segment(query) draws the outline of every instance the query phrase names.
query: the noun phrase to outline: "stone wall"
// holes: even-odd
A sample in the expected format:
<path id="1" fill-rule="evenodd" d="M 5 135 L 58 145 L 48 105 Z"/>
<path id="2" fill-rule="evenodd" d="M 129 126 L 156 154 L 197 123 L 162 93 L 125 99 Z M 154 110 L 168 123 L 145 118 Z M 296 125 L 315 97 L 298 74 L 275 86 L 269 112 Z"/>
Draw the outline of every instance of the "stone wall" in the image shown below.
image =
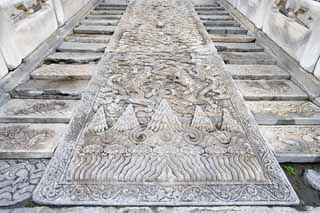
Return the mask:
<path id="1" fill-rule="evenodd" d="M 0 78 L 4 77 L 8 72 L 8 70 L 13 70 L 19 66 L 24 58 L 25 58 L 54 33 L 58 28 L 62 26 L 73 16 L 86 5 L 91 2 L 96 0 L 4 0 L 0 2 Z"/>
<path id="2" fill-rule="evenodd" d="M 265 33 L 292 57 L 307 71 L 314 74 L 318 78 L 320 79 L 320 39 L 320 5 L 319 1 L 307 0 L 232 0 L 226 0 L 254 23 L 256 27 Z"/>

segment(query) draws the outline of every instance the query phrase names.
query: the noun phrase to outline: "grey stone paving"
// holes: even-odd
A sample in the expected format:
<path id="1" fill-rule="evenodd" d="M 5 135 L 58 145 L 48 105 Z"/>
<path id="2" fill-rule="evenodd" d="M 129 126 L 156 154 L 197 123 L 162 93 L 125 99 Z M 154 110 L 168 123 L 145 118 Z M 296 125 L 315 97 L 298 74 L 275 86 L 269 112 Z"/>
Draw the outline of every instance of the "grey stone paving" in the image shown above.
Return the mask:
<path id="1" fill-rule="evenodd" d="M 79 65 L 75 64 L 52 64 L 48 65 L 43 65 L 39 68 L 34 71 L 30 75 L 32 79 L 43 80 L 89 80 L 95 72 L 97 68 L 97 64 L 83 64 Z"/>
<path id="2" fill-rule="evenodd" d="M 234 84 L 227 74 L 220 58 L 189 2 L 181 0 L 137 0 L 130 5 L 117 33 L 114 41 L 100 63 L 99 71 L 93 78 L 79 109 L 73 118 L 63 143 L 60 144 L 46 172 L 34 193 L 33 199 L 40 204 L 71 205 L 231 205 L 239 204 L 246 205 L 268 204 L 291 205 L 299 203 L 296 195 L 258 130 Z"/>
<path id="3" fill-rule="evenodd" d="M 31 198 L 33 190 L 38 183 L 43 174 L 47 164 L 49 160 L 0 160 L 0 206 L 7 206 L 16 204 Z"/>
<path id="4" fill-rule="evenodd" d="M 320 158 L 320 126 L 310 125 L 305 126 L 297 125 L 283 125 L 281 126 L 260 126 L 260 129 L 268 142 L 270 143 L 277 156 L 278 162 L 319 162 Z"/>
<path id="5" fill-rule="evenodd" d="M 12 99 L 0 107 L 0 122 L 3 123 L 56 123 L 68 123 L 70 120 L 74 109 L 78 103 L 78 101 L 72 100 L 52 100 L 30 99 Z"/>
<path id="6" fill-rule="evenodd" d="M 278 66 L 274 65 L 227 65 L 226 67 L 227 71 L 231 73 L 233 78 L 233 79 L 246 80 L 263 80 L 261 79 L 268 80 L 277 80 L 288 79 L 290 78 L 290 74 Z"/>
<path id="7" fill-rule="evenodd" d="M 304 92 L 298 87 L 290 81 L 286 80 L 269 80 L 271 81 L 265 80 L 235 80 L 237 86 L 246 100 L 285 100 L 289 101 L 292 100 L 304 100 L 308 99 L 308 95 Z"/>
<path id="8" fill-rule="evenodd" d="M 88 82 L 87 80 L 71 80 L 73 81 L 65 80 L 31 80 L 27 82 L 18 86 L 11 92 L 11 96 L 15 98 L 29 98 L 62 99 L 80 99 L 82 94 L 86 89 Z"/>
<path id="9" fill-rule="evenodd" d="M 0 124 L 0 159 L 19 159 L 24 158 L 28 159 L 43 158 L 51 158 L 58 142 L 62 140 L 63 136 L 64 130 L 67 126 L 66 124 L 54 124 Z"/>
<path id="10" fill-rule="evenodd" d="M 256 119 L 259 124 L 270 125 L 285 125 L 292 124 L 290 125 L 298 124 L 311 125 L 320 124 L 320 108 L 315 105 L 311 102 L 307 101 L 248 101 L 246 103 L 250 110 L 253 112 Z"/>
<path id="11" fill-rule="evenodd" d="M 100 43 L 90 43 L 72 42 L 63 42 L 57 49 L 58 51 L 73 52 L 104 52 L 105 48 L 106 48 L 106 44 Z"/>

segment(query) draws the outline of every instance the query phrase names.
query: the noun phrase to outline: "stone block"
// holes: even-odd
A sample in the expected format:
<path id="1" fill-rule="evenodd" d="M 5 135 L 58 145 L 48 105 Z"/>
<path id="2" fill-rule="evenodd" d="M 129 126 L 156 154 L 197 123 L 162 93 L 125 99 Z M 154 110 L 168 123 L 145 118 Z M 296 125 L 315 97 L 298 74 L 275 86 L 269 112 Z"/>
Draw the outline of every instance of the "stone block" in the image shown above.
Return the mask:
<path id="1" fill-rule="evenodd" d="M 3 123 L 69 123 L 74 110 L 78 103 L 78 101 L 72 100 L 52 100 L 30 99 L 11 99 L 6 103 L 1 106 L 0 111 L 0 122 Z"/>
<path id="2" fill-rule="evenodd" d="M 263 31 L 277 44 L 283 49 L 292 57 L 299 62 L 303 54 L 306 49 L 307 43 L 309 41 L 311 34 L 311 30 L 302 25 L 291 18 L 287 17 L 279 12 L 278 12 L 277 8 L 272 8 L 266 17 L 264 23 L 263 27 Z"/>
<path id="3" fill-rule="evenodd" d="M 293 125 L 297 124 L 302 125 L 311 125 L 320 124 L 320 108 L 309 101 L 249 101 L 245 103 L 253 113 L 258 124 L 263 125 Z"/>
<path id="4" fill-rule="evenodd" d="M 67 126 L 66 124 L 0 124 L 0 159 L 24 158 L 28 159 L 41 158 L 49 158 L 52 156 L 58 142 L 62 140 L 65 130 Z"/>
<path id="5" fill-rule="evenodd" d="M 65 39 L 65 41 L 74 42 L 92 43 L 105 43 L 107 46 L 107 44 L 110 40 L 111 39 L 111 35 L 98 35 L 80 34 L 74 34 L 67 36 Z"/>
<path id="6" fill-rule="evenodd" d="M 309 96 L 305 93 L 298 87 L 290 81 L 286 80 L 237 80 L 235 81 L 243 96 L 247 100 L 306 100 Z"/>
<path id="7" fill-rule="evenodd" d="M 4 59 L 2 55 L 1 50 L 0 51 L 0 79 L 4 77 L 8 72 L 8 69 Z"/>
<path id="8" fill-rule="evenodd" d="M 116 27 L 114 26 L 109 26 L 91 25 L 80 25 L 74 29 L 74 33 L 85 34 L 101 34 L 112 35 L 114 32 Z"/>
<path id="9" fill-rule="evenodd" d="M 260 130 L 266 139 L 273 149 L 279 162 L 320 162 L 320 126 L 306 125 L 308 126 L 296 126 L 298 125 L 290 126 L 285 125 L 283 126 L 260 126 Z"/>
<path id="10" fill-rule="evenodd" d="M 68 52 L 104 52 L 105 48 L 106 48 L 106 44 L 100 43 L 90 43 L 72 42 L 63 42 L 57 49 L 57 51 Z"/>
<path id="11" fill-rule="evenodd" d="M 236 52 L 221 52 L 220 54 L 227 65 L 228 64 L 248 65 L 274 65 L 277 63 L 276 60 L 269 55 L 264 52 L 252 52 L 254 53 L 246 52 L 240 52 L 242 53 Z"/>
<path id="12" fill-rule="evenodd" d="M 253 42 L 257 39 L 256 38 L 251 36 L 245 35 L 234 35 L 230 34 L 228 35 L 210 35 L 211 40 L 214 42 L 220 42 L 241 43 L 248 43 Z"/>
<path id="13" fill-rule="evenodd" d="M 43 8 L 39 11 L 17 23 L 15 30 L 15 42 L 21 56 L 24 58 L 33 51 L 40 45 L 56 31 L 58 27 L 57 20 L 55 14 L 54 9 L 52 4 L 48 4 L 43 6 Z"/>
<path id="14" fill-rule="evenodd" d="M 267 13 L 271 8 L 272 1 L 268 0 L 238 0 L 236 7 L 237 9 L 249 19 L 260 29 L 263 27 L 264 21 Z"/>
<path id="15" fill-rule="evenodd" d="M 63 62 L 68 63 L 86 63 L 95 62 L 99 61 L 103 54 L 104 53 L 98 53 L 90 52 L 86 53 L 76 52 L 58 52 L 48 56 L 46 60 L 49 62 L 55 62 L 59 63 Z"/>
<path id="16" fill-rule="evenodd" d="M 226 43 L 220 42 L 216 42 L 218 43 L 214 43 L 214 44 L 218 51 L 219 52 L 223 51 L 224 52 L 263 52 L 264 50 L 264 48 L 259 46 L 254 43 L 232 43 L 228 42 Z"/>

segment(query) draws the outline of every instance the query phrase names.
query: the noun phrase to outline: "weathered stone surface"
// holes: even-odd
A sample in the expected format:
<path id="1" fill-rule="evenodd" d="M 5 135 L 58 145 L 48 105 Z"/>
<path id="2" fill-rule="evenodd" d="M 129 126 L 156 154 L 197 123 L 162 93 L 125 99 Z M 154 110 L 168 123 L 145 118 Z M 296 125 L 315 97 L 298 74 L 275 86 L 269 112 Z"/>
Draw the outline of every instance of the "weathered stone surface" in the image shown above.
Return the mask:
<path id="1" fill-rule="evenodd" d="M 100 43 L 89 43 L 71 42 L 63 42 L 57 49 L 58 51 L 71 52 L 104 52 L 105 48 L 106 48 L 106 44 Z"/>
<path id="2" fill-rule="evenodd" d="M 73 111 L 76 106 L 78 102 L 73 100 L 46 100 L 24 99 L 12 99 L 0 107 L 0 122 L 5 123 L 13 123 L 11 122 L 18 123 L 67 123 L 70 121 Z"/>
<path id="3" fill-rule="evenodd" d="M 120 15 L 97 15 L 93 14 L 95 15 L 89 15 L 85 18 L 87 19 L 91 19 L 95 20 L 93 19 L 104 20 L 120 20 L 122 16 Z"/>
<path id="4" fill-rule="evenodd" d="M 65 39 L 65 41 L 71 42 L 75 42 L 92 43 L 105 43 L 107 45 L 111 37 L 110 35 L 98 35 L 80 34 L 74 34 L 67 36 Z"/>
<path id="5" fill-rule="evenodd" d="M 33 191 L 35 187 L 38 183 L 45 170 L 48 160 L 0 160 L 0 206 L 7 206 L 16 204 L 30 199 Z"/>
<path id="6" fill-rule="evenodd" d="M 299 124 L 309 125 L 316 124 L 320 124 L 320 108 L 315 105 L 311 102 L 307 101 L 250 101 L 246 103 L 249 108 L 254 114 L 256 119 L 259 124 L 270 125 L 285 125 L 292 124 L 290 125 Z"/>
<path id="7" fill-rule="evenodd" d="M 209 34 L 237 34 L 246 35 L 248 31 L 245 29 L 241 27 L 206 27 L 207 30 Z"/>
<path id="8" fill-rule="evenodd" d="M 309 169 L 305 172 L 304 177 L 304 179 L 306 183 L 310 185 L 313 189 L 320 191 L 320 173 L 314 170 Z"/>
<path id="9" fill-rule="evenodd" d="M 201 20 L 210 21 L 226 20 L 232 20 L 234 19 L 230 16 L 224 15 L 199 15 L 199 16 Z"/>
<path id="10" fill-rule="evenodd" d="M 230 43 L 216 42 L 214 44 L 219 52 L 223 51 L 224 52 L 263 52 L 264 50 L 264 48 L 259 46 L 254 43 Z"/>
<path id="11" fill-rule="evenodd" d="M 229 15 L 229 12 L 228 12 L 224 10 L 218 10 L 214 11 L 214 10 L 205 11 L 201 10 L 197 10 L 198 15 Z"/>
<path id="12" fill-rule="evenodd" d="M 8 69 L 3 57 L 1 50 L 0 48 L 0 79 L 5 76 L 8 72 Z"/>
<path id="13" fill-rule="evenodd" d="M 155 207 L 151 208 L 135 207 L 127 207 L 121 208 L 105 207 L 107 208 L 99 207 L 81 207 L 59 208 L 40 207 L 26 208 L 21 208 L 10 210 L 3 210 L 2 213 L 76 213 L 92 213 L 90 212 L 99 213 L 272 213 L 299 213 L 303 212 L 314 213 L 319 213 L 320 209 L 319 207 L 314 207 L 310 206 L 304 207 L 303 211 L 295 208 L 285 207 L 263 207 L 259 206 L 251 207 L 242 206 L 244 207 L 230 206 L 228 207 Z"/>
<path id="14" fill-rule="evenodd" d="M 91 25 L 80 25 L 80 26 L 75 28 L 74 31 L 74 33 L 87 34 L 113 34 L 114 30 L 115 30 L 115 26 L 109 26 Z"/>
<path id="15" fill-rule="evenodd" d="M 51 64 L 49 65 L 43 65 L 39 68 L 34 71 L 30 75 L 32 79 L 43 80 L 90 80 L 92 76 L 95 72 L 97 68 L 97 64 L 79 64 L 81 65 L 75 64 Z"/>
<path id="16" fill-rule="evenodd" d="M 96 15 L 123 15 L 124 11 L 120 10 L 93 10 L 91 13 L 91 14 Z"/>
<path id="17" fill-rule="evenodd" d="M 85 53 L 67 52 L 57 52 L 47 57 L 46 61 L 51 62 L 56 62 L 61 63 L 59 62 L 72 63 L 84 63 L 95 62 L 99 61 L 103 54 L 101 53 Z"/>
<path id="18" fill-rule="evenodd" d="M 241 92 L 243 96 L 246 100 L 306 100 L 309 96 L 305 93 L 298 87 L 290 81 L 286 80 L 236 80 L 236 83 Z"/>
<path id="19" fill-rule="evenodd" d="M 243 64 L 243 65 L 247 64 L 252 64 L 269 65 L 273 65 L 277 63 L 276 60 L 267 54 L 263 52 L 252 53 L 248 53 L 242 52 L 243 53 L 233 52 L 223 52 L 219 54 L 224 58 L 225 63 L 230 64 Z"/>
<path id="20" fill-rule="evenodd" d="M 280 126 L 260 126 L 260 130 L 266 139 L 273 148 L 279 162 L 320 162 L 320 126 L 309 125 L 305 126 L 297 125 L 282 125 Z"/>
<path id="21" fill-rule="evenodd" d="M 218 21 L 207 21 L 203 22 L 204 26 L 209 27 L 217 27 L 221 26 L 228 27 L 240 27 L 240 24 L 237 22 L 232 20 L 228 20 L 224 21 L 225 20 L 220 20 Z"/>
<path id="22" fill-rule="evenodd" d="M 75 80 L 71 81 L 67 80 L 31 80 L 27 82 L 22 84 L 17 87 L 11 92 L 11 96 L 17 98 L 31 98 L 54 99 L 80 99 L 82 94 L 85 90 L 87 86 L 88 82 L 87 80 Z"/>
<path id="23" fill-rule="evenodd" d="M 179 205 L 244 205 L 267 204 L 292 205 L 298 203 L 298 199 L 259 131 L 232 80 L 224 69 L 224 65 L 194 11 L 191 2 L 182 0 L 134 0 L 127 10 L 128 16 L 121 22 L 114 41 L 100 63 L 99 71 L 93 79 L 80 107 L 71 122 L 64 142 L 58 148 L 46 172 L 33 197 L 36 202 L 44 204 L 67 205 Z"/>
<path id="24" fill-rule="evenodd" d="M 109 26 L 114 26 L 118 24 L 119 22 L 118 20 L 114 20 L 100 19 L 86 19 L 80 22 L 83 25 L 94 25 Z"/>
<path id="25" fill-rule="evenodd" d="M 24 158 L 28 159 L 43 158 L 51 158 L 58 142 L 62 140 L 64 131 L 68 125 L 64 124 L 0 124 L 0 159 L 19 159 Z"/>
<path id="26" fill-rule="evenodd" d="M 263 79 L 268 80 L 275 80 L 288 79 L 290 78 L 290 74 L 278 66 L 274 65 L 226 65 L 226 69 L 232 74 L 233 79 L 248 80 L 259 80 Z"/>
<path id="27" fill-rule="evenodd" d="M 256 40 L 255 37 L 250 36 L 246 35 L 235 35 L 231 34 L 225 35 L 215 35 L 211 34 L 210 37 L 213 42 L 227 42 L 236 43 L 234 42 L 241 43 L 247 43 L 254 42 Z"/>

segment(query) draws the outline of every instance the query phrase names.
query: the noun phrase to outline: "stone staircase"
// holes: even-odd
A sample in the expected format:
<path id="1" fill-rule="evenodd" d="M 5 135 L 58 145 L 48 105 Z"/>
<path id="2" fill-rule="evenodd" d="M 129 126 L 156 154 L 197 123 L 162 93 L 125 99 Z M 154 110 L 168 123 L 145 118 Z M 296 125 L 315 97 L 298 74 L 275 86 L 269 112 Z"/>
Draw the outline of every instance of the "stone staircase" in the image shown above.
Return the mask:
<path id="1" fill-rule="evenodd" d="M 226 68 L 232 76 L 245 100 L 247 105 L 251 110 L 255 117 L 261 131 L 270 144 L 274 151 L 279 162 L 314 162 L 319 161 L 320 153 L 320 108 L 309 99 L 309 95 L 292 81 L 290 72 L 281 67 L 276 58 L 269 54 L 264 47 L 259 45 L 252 33 L 248 32 L 218 1 L 210 5 L 196 5 L 195 9 L 203 23 L 219 53 L 226 65 Z"/>
<path id="2" fill-rule="evenodd" d="M 109 41 L 118 23 L 126 9 L 127 5 L 110 5 L 103 3 L 99 3 L 73 30 L 73 32 L 64 38 L 64 42 L 57 48 L 55 52 L 47 57 L 41 66 L 31 72 L 29 78 L 15 88 L 10 92 L 11 98 L 0 106 L 0 159 L 3 159 L 0 170 L 3 177 L 7 174 L 25 169 L 25 175 L 24 179 L 19 178 L 22 174 L 15 174 L 11 178 L 18 179 L 14 183 L 5 178 L 0 180 L 3 184 L 3 189 L 0 195 L 0 206 L 12 205 L 27 199 L 30 199 L 34 186 L 40 178 L 45 168 L 47 161 L 42 159 L 51 157 L 56 147 L 57 142 L 61 140 L 74 111 L 82 97 L 82 93 L 86 90 L 89 81 L 97 68 L 97 64 L 102 56 Z M 24 160 L 7 160 L 9 159 L 26 159 Z"/>

